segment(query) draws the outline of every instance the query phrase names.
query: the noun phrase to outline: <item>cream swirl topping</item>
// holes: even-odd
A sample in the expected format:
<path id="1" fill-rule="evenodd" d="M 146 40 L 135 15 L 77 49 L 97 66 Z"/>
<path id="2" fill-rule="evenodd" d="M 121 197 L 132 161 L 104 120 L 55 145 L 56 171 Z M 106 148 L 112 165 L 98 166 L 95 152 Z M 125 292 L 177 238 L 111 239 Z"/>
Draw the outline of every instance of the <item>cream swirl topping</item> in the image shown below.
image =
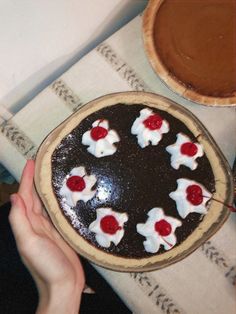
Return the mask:
<path id="1" fill-rule="evenodd" d="M 169 132 L 169 123 L 165 120 L 159 115 L 158 114 L 154 114 L 152 110 L 147 108 L 140 110 L 140 115 L 134 122 L 131 128 L 131 132 L 132 134 L 137 136 L 138 142 L 142 149 L 149 145 L 158 145 L 159 142 L 162 138 L 162 134 L 165 133 Z"/>
<path id="2" fill-rule="evenodd" d="M 93 155 L 98 158 L 107 156 L 112 155 L 116 152 L 117 149 L 114 143 L 119 142 L 120 140 L 118 133 L 114 130 L 113 129 L 109 129 L 109 125 L 108 121 L 103 119 L 99 119 L 92 123 L 92 128 L 84 133 L 82 137 L 82 144 L 88 146 L 87 151 Z"/>
<path id="3" fill-rule="evenodd" d="M 80 166 L 80 167 L 73 168 L 69 174 L 67 175 L 63 181 L 63 184 L 60 190 L 60 194 L 63 198 L 63 201 L 71 207 L 76 206 L 77 201 L 81 200 L 82 201 L 86 202 L 91 199 L 95 194 L 97 189 L 93 190 L 92 189 L 96 182 L 97 181 L 95 176 L 93 175 L 87 175 L 86 171 L 84 167 Z"/>
<path id="4" fill-rule="evenodd" d="M 169 250 L 175 245 L 177 241 L 175 234 L 175 229 L 183 224 L 178 219 L 165 215 L 162 208 L 155 207 L 148 212 L 148 218 L 146 222 L 137 224 L 136 228 L 138 233 L 147 238 L 143 243 L 145 250 L 150 253 L 155 253 L 159 251 L 161 244 L 165 250 Z"/>
<path id="5" fill-rule="evenodd" d="M 175 143 L 166 147 L 166 151 L 171 154 L 171 165 L 175 170 L 179 169 L 180 165 L 184 165 L 188 167 L 192 170 L 196 169 L 198 165 L 195 158 L 202 157 L 204 153 L 201 145 L 197 143 L 193 143 L 189 138 L 189 137 L 181 133 L 177 133 L 177 139 Z"/>
<path id="6" fill-rule="evenodd" d="M 92 222 L 89 226 L 89 230 L 95 233 L 95 237 L 100 246 L 108 248 L 111 244 L 112 241 L 115 245 L 118 245 L 124 235 L 124 223 L 128 221 L 128 217 L 127 213 L 119 213 L 114 211 L 110 208 L 99 208 L 96 210 L 97 216 L 96 220 Z"/>
<path id="7" fill-rule="evenodd" d="M 176 191 L 170 193 L 169 196 L 176 202 L 176 206 L 179 214 L 182 218 L 186 218 L 188 214 L 193 212 L 201 214 L 207 214 L 207 203 L 213 194 L 207 191 L 203 185 L 194 181 L 182 178 L 177 180 L 177 187 Z"/>

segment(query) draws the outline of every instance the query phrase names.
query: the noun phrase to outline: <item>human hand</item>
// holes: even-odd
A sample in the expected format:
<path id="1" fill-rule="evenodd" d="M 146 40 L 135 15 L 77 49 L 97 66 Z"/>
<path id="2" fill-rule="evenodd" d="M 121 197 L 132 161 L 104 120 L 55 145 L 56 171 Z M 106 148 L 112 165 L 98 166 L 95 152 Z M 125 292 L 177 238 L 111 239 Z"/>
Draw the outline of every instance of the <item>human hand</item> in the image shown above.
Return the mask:
<path id="1" fill-rule="evenodd" d="M 78 313 L 82 291 L 84 287 L 84 273 L 78 256 L 61 237 L 51 223 L 33 186 L 34 166 L 34 160 L 29 160 L 24 168 L 18 193 L 11 195 L 12 207 L 10 213 L 9 220 L 15 237 L 18 250 L 24 263 L 31 273 L 36 283 L 39 293 L 39 303 L 37 313 Z"/>

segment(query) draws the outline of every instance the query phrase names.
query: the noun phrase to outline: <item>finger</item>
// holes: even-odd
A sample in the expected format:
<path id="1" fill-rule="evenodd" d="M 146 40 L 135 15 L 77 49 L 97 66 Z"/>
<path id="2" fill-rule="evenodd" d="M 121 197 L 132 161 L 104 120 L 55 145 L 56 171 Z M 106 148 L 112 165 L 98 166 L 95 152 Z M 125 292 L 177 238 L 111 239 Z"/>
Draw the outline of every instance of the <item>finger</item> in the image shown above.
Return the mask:
<path id="1" fill-rule="evenodd" d="M 57 244 L 67 256 L 70 254 L 71 254 L 72 249 L 63 238 L 62 236 L 54 226 L 52 226 L 51 231 L 51 236 L 52 236 L 54 240 Z"/>
<path id="2" fill-rule="evenodd" d="M 26 212 L 26 208 L 23 200 L 20 195 L 14 193 L 11 197 L 11 201 L 12 205 L 9 217 L 9 219 L 12 229 L 14 235 L 17 243 L 18 245 L 22 243 L 24 243 L 25 240 L 33 235 L 33 232 L 32 227 L 28 219 Z"/>
<path id="3" fill-rule="evenodd" d="M 72 248 L 63 238 L 61 234 L 54 228 L 53 228 L 51 232 L 52 236 L 53 236 L 54 240 L 56 243 L 61 249 L 65 254 L 67 256 L 73 258 L 78 264 L 78 257 L 74 250 Z"/>
<path id="4" fill-rule="evenodd" d="M 43 205 L 33 185 L 32 189 L 33 205 L 33 211 L 37 214 L 42 214 L 43 209 Z"/>
<path id="5" fill-rule="evenodd" d="M 50 220 L 50 219 L 47 211 L 45 207 L 42 208 L 42 213 L 45 219 L 46 218 L 49 222 Z"/>
<path id="6" fill-rule="evenodd" d="M 22 173 L 20 185 L 20 189 L 19 192 L 31 191 L 33 186 L 34 168 L 34 161 L 32 160 L 27 160 L 27 161 Z"/>
<path id="7" fill-rule="evenodd" d="M 18 194 L 20 195 L 27 206 L 27 207 L 32 208 L 33 203 L 32 194 L 33 183 L 34 171 L 34 161 L 32 160 L 28 160 L 24 168 L 21 179 L 19 190 Z"/>

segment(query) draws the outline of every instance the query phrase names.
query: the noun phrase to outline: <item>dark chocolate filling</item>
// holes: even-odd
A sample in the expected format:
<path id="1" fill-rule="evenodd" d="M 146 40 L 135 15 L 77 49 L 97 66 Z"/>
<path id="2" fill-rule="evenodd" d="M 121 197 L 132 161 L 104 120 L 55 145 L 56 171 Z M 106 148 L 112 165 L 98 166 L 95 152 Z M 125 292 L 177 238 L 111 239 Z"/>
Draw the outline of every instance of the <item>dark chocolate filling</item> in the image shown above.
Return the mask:
<path id="1" fill-rule="evenodd" d="M 150 145 L 143 149 L 138 145 L 136 136 L 131 134 L 131 127 L 134 121 L 139 115 L 141 109 L 148 107 L 141 104 L 131 105 L 117 104 L 97 111 L 87 117 L 67 136 L 61 142 L 52 155 L 52 185 L 60 207 L 63 213 L 63 203 L 59 191 L 65 177 L 75 167 L 84 166 L 88 174 L 93 173 L 97 178 L 96 188 L 108 190 L 108 197 L 104 200 L 99 199 L 96 192 L 94 197 L 86 203 L 79 201 L 75 210 L 82 227 L 77 230 L 88 242 L 104 251 L 120 256 L 130 258 L 141 258 L 153 255 L 144 250 L 143 242 L 145 238 L 136 232 L 136 223 L 145 223 L 147 219 L 147 213 L 154 207 L 162 207 L 166 215 L 174 217 L 182 221 L 182 226 L 176 229 L 177 245 L 184 241 L 205 217 L 196 213 L 191 213 L 184 220 L 179 216 L 175 202 L 169 197 L 169 193 L 176 190 L 177 186 L 176 179 L 185 178 L 201 183 L 208 191 L 213 192 L 215 188 L 214 176 L 209 162 L 206 155 L 198 159 L 198 168 L 193 171 L 182 165 L 179 170 L 173 169 L 170 164 L 170 154 L 165 151 L 166 146 L 175 143 L 177 133 L 182 132 L 193 140 L 197 140 L 192 133 L 183 123 L 166 112 L 152 108 L 153 112 L 158 113 L 169 122 L 170 130 L 162 139 L 157 146 Z M 100 207 L 109 207 L 118 212 L 127 212 L 129 220 L 125 225 L 125 234 L 118 246 L 112 245 L 107 249 L 100 247 L 96 241 L 94 233 L 88 230 L 90 223 L 96 219 L 96 209 Z M 98 119 L 108 119 L 110 128 L 116 130 L 120 138 L 120 142 L 116 143 L 118 149 L 114 155 L 101 158 L 97 158 L 86 151 L 88 147 L 81 144 L 82 135 L 91 128 L 93 122 Z M 160 254 L 164 252 L 162 245 L 160 249 L 156 254 Z M 71 217 L 66 216 L 70 223 Z"/>

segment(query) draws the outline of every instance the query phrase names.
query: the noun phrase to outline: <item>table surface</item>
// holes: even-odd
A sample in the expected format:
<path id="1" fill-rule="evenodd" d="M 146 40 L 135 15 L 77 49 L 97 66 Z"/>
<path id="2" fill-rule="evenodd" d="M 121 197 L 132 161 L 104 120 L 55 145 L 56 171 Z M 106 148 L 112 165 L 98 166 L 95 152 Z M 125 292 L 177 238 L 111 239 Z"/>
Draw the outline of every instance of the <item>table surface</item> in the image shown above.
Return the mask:
<path id="1" fill-rule="evenodd" d="M 153 71 L 147 59 L 143 48 L 141 28 L 141 15 L 128 24 L 94 49 L 30 102 L 11 119 L 2 125 L 0 129 L 0 147 L 4 147 L 0 152 L 0 160 L 15 177 L 19 179 L 26 159 L 34 157 L 38 147 L 47 134 L 82 105 L 95 98 L 109 93 L 129 90 L 142 91 L 150 91 L 161 94 L 186 107 L 198 117 L 210 132 L 223 152 L 231 166 L 235 157 L 236 147 L 236 113 L 235 108 L 225 108 L 207 107 L 195 104 L 175 94 L 164 85 Z M 121 273 L 108 270 L 95 266 L 98 270 L 133 311 L 139 313 L 184 313 L 193 314 L 204 313 L 213 314 L 234 313 L 236 309 L 235 287 L 236 281 L 236 249 L 235 245 L 236 233 L 236 215 L 231 214 L 228 220 L 219 232 L 192 254 L 180 262 L 161 270 L 147 273 Z"/>

